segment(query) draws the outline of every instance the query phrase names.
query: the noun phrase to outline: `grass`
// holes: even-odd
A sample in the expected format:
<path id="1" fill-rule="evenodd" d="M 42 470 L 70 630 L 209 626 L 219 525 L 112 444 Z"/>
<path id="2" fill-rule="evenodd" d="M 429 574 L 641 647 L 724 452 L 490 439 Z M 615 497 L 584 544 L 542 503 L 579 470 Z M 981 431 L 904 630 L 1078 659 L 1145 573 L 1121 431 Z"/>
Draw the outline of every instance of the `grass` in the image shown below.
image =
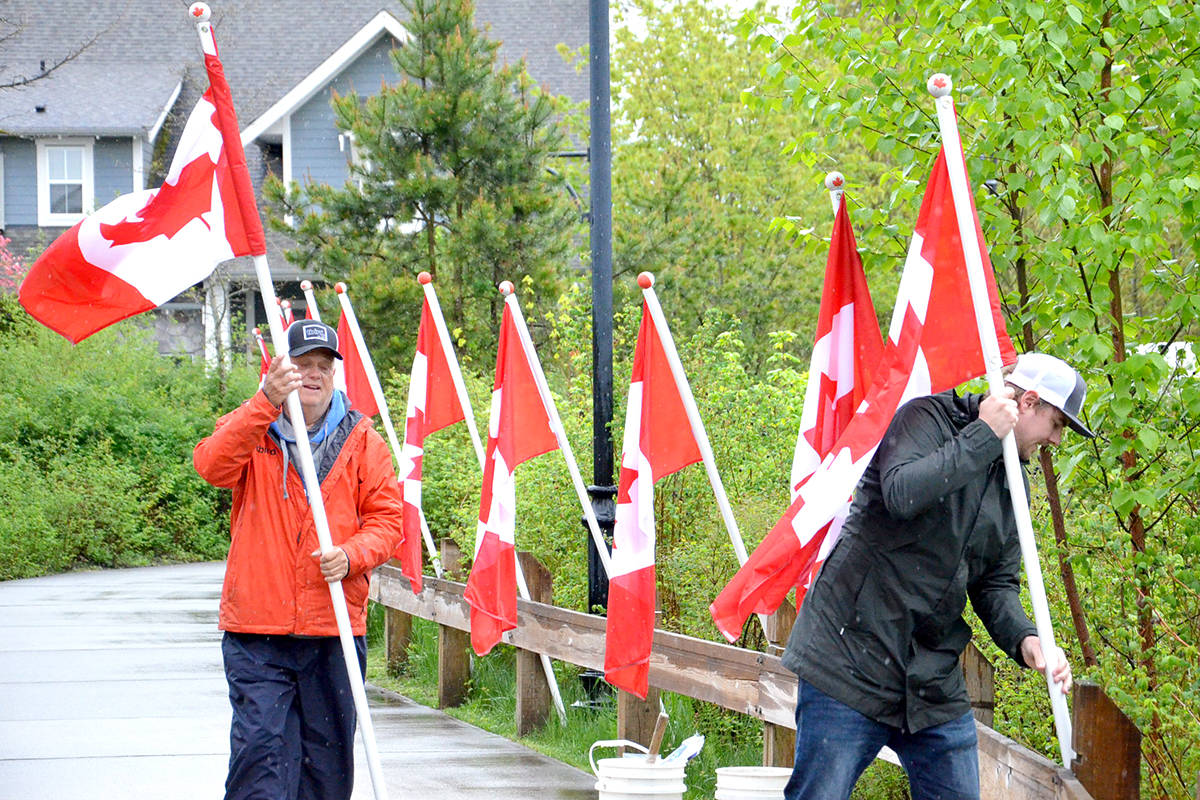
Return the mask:
<path id="1" fill-rule="evenodd" d="M 516 736 L 515 709 L 515 649 L 501 644 L 486 657 L 473 659 L 467 702 L 460 707 L 443 709 L 448 715 L 520 743 L 550 757 L 589 772 L 588 750 L 595 741 L 617 738 L 616 704 L 611 695 L 597 707 L 577 707 L 572 704 L 586 700 L 578 666 L 553 661 L 556 676 L 567 710 L 567 725 L 562 725 L 555 713 L 545 727 L 525 737 Z M 667 754 L 692 733 L 705 734 L 705 749 L 687 766 L 685 800 L 706 800 L 714 796 L 717 767 L 761 764 L 762 722 L 685 696 L 664 692 L 661 699 L 670 717 L 661 750 Z M 368 680 L 376 686 L 396 692 L 422 705 L 437 707 L 437 624 L 431 621 L 414 617 L 412 640 L 406 663 L 398 675 L 390 675 L 385 662 L 382 608 L 372 602 L 368 622 Z M 878 761 L 867 770 L 852 796 L 857 800 L 906 800 L 909 794 L 902 770 Z M 614 751 L 597 750 L 597 758 L 612 756 Z"/>

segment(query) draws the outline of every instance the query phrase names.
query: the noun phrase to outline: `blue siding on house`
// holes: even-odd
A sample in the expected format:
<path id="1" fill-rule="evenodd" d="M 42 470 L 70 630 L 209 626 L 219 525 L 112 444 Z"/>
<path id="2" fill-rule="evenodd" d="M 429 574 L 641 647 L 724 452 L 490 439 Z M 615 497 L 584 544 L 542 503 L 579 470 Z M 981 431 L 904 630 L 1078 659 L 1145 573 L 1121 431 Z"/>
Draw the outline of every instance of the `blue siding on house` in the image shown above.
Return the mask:
<path id="1" fill-rule="evenodd" d="M 349 147 L 343 153 L 339 147 L 336 119 L 330 104 L 332 89 L 342 96 L 356 90 L 363 96 L 376 94 L 382 81 L 395 84 L 400 77 L 393 67 L 389 52 L 398 44 L 391 36 L 383 36 L 357 59 L 349 65 L 324 88 L 292 114 L 290 124 L 291 146 L 291 179 L 304 183 L 313 182 L 341 187 L 348 178 Z"/>
<path id="2" fill-rule="evenodd" d="M 0 141 L 4 156 L 4 196 L 5 226 L 37 225 L 37 178 L 36 149 L 33 141 L 4 136 Z"/>
<path id="3" fill-rule="evenodd" d="M 104 206 L 116 197 L 133 191 L 132 138 L 98 138 L 93 146 L 94 194 L 96 208 Z"/>

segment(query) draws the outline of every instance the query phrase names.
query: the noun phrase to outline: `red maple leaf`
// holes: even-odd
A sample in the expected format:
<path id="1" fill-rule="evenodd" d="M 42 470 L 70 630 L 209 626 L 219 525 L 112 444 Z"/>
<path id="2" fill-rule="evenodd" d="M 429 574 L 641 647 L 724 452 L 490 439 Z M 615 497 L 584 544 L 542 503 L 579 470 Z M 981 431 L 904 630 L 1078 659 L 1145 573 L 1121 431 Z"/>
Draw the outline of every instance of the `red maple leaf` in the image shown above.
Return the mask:
<path id="1" fill-rule="evenodd" d="M 175 184 L 165 183 L 138 213 L 139 220 L 127 220 L 114 224 L 100 224 L 100 234 L 115 246 L 149 241 L 160 234 L 171 239 L 194 218 L 211 228 L 201 215 L 212 210 L 212 185 L 216 166 L 206 154 L 186 164 Z"/>

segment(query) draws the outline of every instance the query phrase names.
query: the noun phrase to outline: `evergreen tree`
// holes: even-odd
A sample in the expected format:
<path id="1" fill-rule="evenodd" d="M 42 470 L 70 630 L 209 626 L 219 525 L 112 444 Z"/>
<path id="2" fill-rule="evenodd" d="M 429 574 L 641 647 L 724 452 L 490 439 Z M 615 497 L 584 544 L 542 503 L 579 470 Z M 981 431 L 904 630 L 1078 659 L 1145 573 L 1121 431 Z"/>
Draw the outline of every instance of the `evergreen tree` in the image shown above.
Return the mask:
<path id="1" fill-rule="evenodd" d="M 353 93 L 332 100 L 340 129 L 351 132 L 356 155 L 345 187 L 311 184 L 286 191 L 276 180 L 266 189 L 273 206 L 273 225 L 295 236 L 301 246 L 288 254 L 291 261 L 321 272 L 329 281 L 347 280 L 367 338 L 381 366 L 406 364 L 411 356 L 420 309 L 420 289 L 414 277 L 424 269 L 434 275 L 449 325 L 468 352 L 482 356 L 493 350 L 501 300 L 495 288 L 500 280 L 529 278 L 522 305 L 535 305 L 538 296 L 558 297 L 576 219 L 560 177 L 547 168 L 547 159 L 566 142 L 561 115 L 566 103 L 535 88 L 523 65 L 498 65 L 498 46 L 475 27 L 472 0 L 410 0 L 407 27 L 413 38 L 392 52 L 400 81 L 366 98 Z M 285 214 L 294 217 L 294 227 L 283 223 Z"/>

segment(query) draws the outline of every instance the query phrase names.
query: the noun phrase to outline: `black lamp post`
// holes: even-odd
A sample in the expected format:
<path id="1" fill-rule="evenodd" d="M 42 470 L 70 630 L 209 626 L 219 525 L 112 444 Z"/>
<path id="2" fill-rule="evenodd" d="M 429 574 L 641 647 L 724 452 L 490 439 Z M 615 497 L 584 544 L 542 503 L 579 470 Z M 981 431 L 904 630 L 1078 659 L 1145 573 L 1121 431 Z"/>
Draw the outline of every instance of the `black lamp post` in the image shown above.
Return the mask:
<path id="1" fill-rule="evenodd" d="M 613 331 L 610 96 L 609 17 L 608 0 L 589 0 L 590 80 L 590 237 L 592 268 L 593 321 L 593 480 L 589 492 L 597 519 L 606 538 L 610 541 L 615 517 L 614 459 L 611 426 L 613 411 L 613 370 L 612 365 Z M 608 581 L 594 543 L 588 535 L 588 595 L 589 611 L 608 604 Z"/>

